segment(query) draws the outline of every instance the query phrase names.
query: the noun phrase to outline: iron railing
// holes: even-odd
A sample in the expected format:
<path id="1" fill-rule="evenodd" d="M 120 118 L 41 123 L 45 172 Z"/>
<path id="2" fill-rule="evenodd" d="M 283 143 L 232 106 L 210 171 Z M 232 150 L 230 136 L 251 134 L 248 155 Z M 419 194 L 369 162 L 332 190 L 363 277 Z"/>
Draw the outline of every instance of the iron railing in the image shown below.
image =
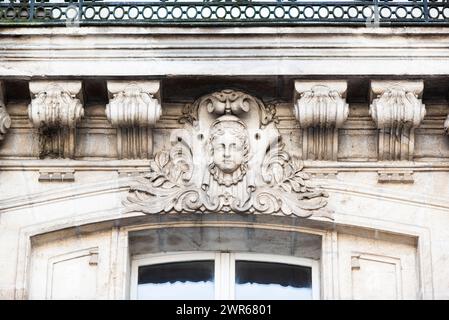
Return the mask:
<path id="1" fill-rule="evenodd" d="M 449 0 L 416 0 L 412 1 L 378 0 L 347 1 L 339 0 L 330 1 L 270 0 L 153 0 L 148 1 L 140 0 L 116 1 L 106 0 L 0 0 L 0 25 L 110 25 L 125 24 L 129 25 L 148 24 L 197 25 L 290 25 L 324 24 L 381 26 L 388 25 L 449 25 Z"/>

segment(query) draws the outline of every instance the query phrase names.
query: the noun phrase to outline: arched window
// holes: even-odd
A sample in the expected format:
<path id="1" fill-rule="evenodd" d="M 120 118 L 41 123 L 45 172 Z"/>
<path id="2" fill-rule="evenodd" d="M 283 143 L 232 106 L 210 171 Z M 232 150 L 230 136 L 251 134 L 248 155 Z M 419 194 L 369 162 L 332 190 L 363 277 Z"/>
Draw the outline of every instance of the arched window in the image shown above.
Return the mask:
<path id="1" fill-rule="evenodd" d="M 187 299 L 192 300 L 199 299 L 203 300 L 222 299 L 252 299 L 256 300 L 277 299 L 301 300 L 306 299 L 319 299 L 319 264 L 317 260 L 296 257 L 266 254 L 230 252 L 183 252 L 179 253 L 151 254 L 134 256 L 132 263 L 131 278 L 131 299 Z"/>

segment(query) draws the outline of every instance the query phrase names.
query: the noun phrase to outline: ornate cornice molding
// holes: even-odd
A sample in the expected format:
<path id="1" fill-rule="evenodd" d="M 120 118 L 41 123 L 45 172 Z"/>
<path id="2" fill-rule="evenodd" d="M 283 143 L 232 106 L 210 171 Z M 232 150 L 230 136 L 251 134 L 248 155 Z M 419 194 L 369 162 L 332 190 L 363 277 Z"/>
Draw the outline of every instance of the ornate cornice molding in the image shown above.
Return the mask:
<path id="1" fill-rule="evenodd" d="M 36 26 L 32 28 L 1 28 L 0 33 L 2 48 L 0 72 L 4 76 L 26 77 L 43 76 L 100 76 L 104 77 L 133 76 L 145 77 L 149 75 L 224 75 L 228 76 L 281 75 L 337 75 L 341 76 L 370 75 L 445 75 L 449 74 L 449 27 L 358 28 L 343 26 L 302 26 L 290 27 L 280 26 L 269 28 L 259 26 L 234 28 L 218 27 L 186 28 L 174 26 L 168 27 L 147 26 L 143 25 L 138 27 L 127 26 L 101 27 L 83 27 L 75 32 L 70 28 L 45 28 Z M 48 55 L 56 49 L 58 54 Z M 355 47 L 354 38 L 359 40 Z"/>
<path id="2" fill-rule="evenodd" d="M 423 81 L 372 81 L 371 86 L 372 102 L 370 106 L 370 113 L 377 127 L 380 131 L 379 136 L 379 160 L 412 160 L 414 149 L 414 129 L 420 125 L 426 113 L 425 105 L 423 104 L 421 99 L 424 87 Z"/>
<path id="3" fill-rule="evenodd" d="M 124 204 L 128 211 L 135 211 L 151 214 L 175 212 L 221 212 L 292 215 L 301 217 L 320 216 L 331 217 L 332 213 L 324 208 L 327 203 L 327 194 L 311 184 L 309 175 L 304 172 L 302 162 L 289 154 L 284 148 L 279 131 L 275 123 L 275 111 L 265 107 L 261 101 L 245 93 L 231 90 L 224 90 L 202 97 L 186 108 L 182 120 L 185 124 L 183 129 L 173 132 L 171 139 L 171 149 L 159 151 L 150 163 L 150 172 L 136 179 Z"/>
<path id="4" fill-rule="evenodd" d="M 160 93 L 160 81 L 108 81 L 107 86 L 109 98 L 109 102 L 106 106 L 106 114 L 107 118 L 113 127 L 117 128 L 117 151 L 119 159 L 149 158 L 152 154 L 153 143 L 151 129 L 159 119 L 162 113 Z"/>
<path id="5" fill-rule="evenodd" d="M 294 114 L 300 125 L 303 130 L 302 134 L 303 140 L 303 159 L 331 160 L 337 160 L 338 146 L 338 130 L 344 123 L 347 119 L 349 112 L 349 107 L 346 101 L 347 81 L 295 81 L 294 104 Z"/>
<path id="6" fill-rule="evenodd" d="M 0 81 L 0 141 L 4 139 L 4 137 L 6 134 L 11 125 L 11 119 L 9 115 L 6 110 L 4 85 L 3 81 Z"/>

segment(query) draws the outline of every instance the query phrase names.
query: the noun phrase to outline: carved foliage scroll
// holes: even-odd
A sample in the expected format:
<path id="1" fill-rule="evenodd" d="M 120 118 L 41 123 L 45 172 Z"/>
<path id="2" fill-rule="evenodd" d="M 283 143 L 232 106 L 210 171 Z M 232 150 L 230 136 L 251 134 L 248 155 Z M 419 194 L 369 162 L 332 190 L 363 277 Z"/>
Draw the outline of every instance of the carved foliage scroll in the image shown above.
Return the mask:
<path id="1" fill-rule="evenodd" d="M 222 212 L 290 215 L 308 217 L 313 215 L 331 217 L 331 212 L 325 209 L 327 202 L 327 194 L 313 185 L 309 177 L 303 170 L 302 162 L 289 154 L 286 150 L 276 125 L 275 109 L 268 108 L 259 100 L 243 92 L 224 90 L 200 98 L 192 105 L 187 106 L 181 120 L 184 124 L 184 129 L 175 131 L 171 138 L 171 148 L 157 153 L 154 159 L 150 161 L 150 172 L 136 179 L 124 204 L 128 211 L 137 211 L 149 214 L 175 212 Z"/>

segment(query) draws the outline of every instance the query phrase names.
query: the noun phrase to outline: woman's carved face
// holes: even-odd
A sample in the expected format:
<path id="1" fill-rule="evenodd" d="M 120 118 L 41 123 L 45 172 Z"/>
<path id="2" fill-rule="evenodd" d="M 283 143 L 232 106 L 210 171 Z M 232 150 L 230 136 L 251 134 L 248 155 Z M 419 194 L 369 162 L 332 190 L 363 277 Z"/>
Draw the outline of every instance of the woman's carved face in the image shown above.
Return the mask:
<path id="1" fill-rule="evenodd" d="M 244 146 L 244 141 L 235 133 L 230 130 L 226 130 L 221 132 L 213 137 L 212 142 L 212 153 L 213 161 L 218 168 L 223 172 L 228 174 L 233 172 L 238 169 L 244 160 L 245 153 Z"/>

